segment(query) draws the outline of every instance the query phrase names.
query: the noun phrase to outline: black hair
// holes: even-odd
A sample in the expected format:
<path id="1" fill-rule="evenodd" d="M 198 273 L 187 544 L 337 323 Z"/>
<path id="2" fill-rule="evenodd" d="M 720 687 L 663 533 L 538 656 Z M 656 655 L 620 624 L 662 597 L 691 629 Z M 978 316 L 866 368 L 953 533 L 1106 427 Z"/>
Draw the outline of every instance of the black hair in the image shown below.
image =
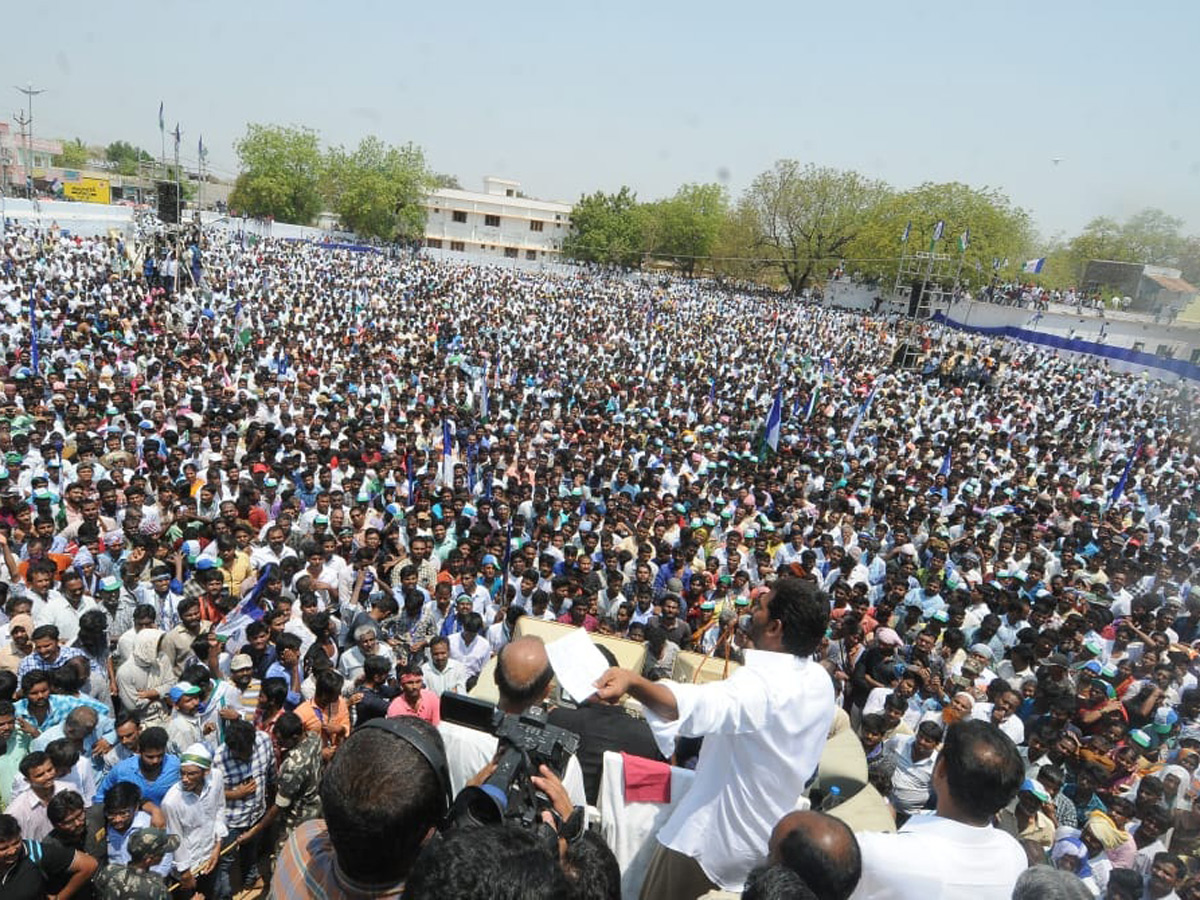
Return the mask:
<path id="1" fill-rule="evenodd" d="M 887 731 L 887 721 L 880 713 L 869 713 L 862 716 L 859 730 L 860 734 L 869 731 L 876 734 L 885 734 Z"/>
<path id="2" fill-rule="evenodd" d="M 771 620 L 778 620 L 783 627 L 782 643 L 786 651 L 798 656 L 808 656 L 815 652 L 824 636 L 828 620 L 829 605 L 827 599 L 812 583 L 795 578 L 788 577 L 779 579 L 774 583 L 768 602 L 767 610 Z"/>
<path id="3" fill-rule="evenodd" d="M 422 854 L 407 879 L 404 895 L 405 900 L 440 900 L 451 897 L 461 900 L 553 900 L 572 896 L 567 880 L 557 860 L 533 833 L 514 825 L 452 830 Z"/>
<path id="4" fill-rule="evenodd" d="M 134 809 L 141 806 L 142 800 L 142 794 L 139 786 L 133 782 L 125 781 L 118 781 L 109 788 L 105 795 L 103 803 L 103 810 L 105 814 L 126 809 Z"/>
<path id="5" fill-rule="evenodd" d="M 363 664 L 363 671 L 365 676 L 373 680 L 380 676 L 389 674 L 391 666 L 387 658 L 381 655 L 376 654 L 365 657 Z"/>
<path id="6" fill-rule="evenodd" d="M 335 698 L 340 695 L 345 680 L 343 676 L 331 667 L 317 672 L 314 678 L 315 692 L 324 697 L 331 697 Z"/>
<path id="7" fill-rule="evenodd" d="M 229 751 L 240 758 L 253 751 L 257 732 L 253 724 L 243 719 L 232 719 L 225 724 L 225 743 Z"/>
<path id="8" fill-rule="evenodd" d="M 445 791 L 438 774 L 418 748 L 380 728 L 363 728 L 352 733 L 329 763 L 321 782 L 320 793 L 327 829 L 341 869 L 353 879 L 366 885 L 394 884 L 408 876 L 429 830 L 437 826 L 445 813 Z M 416 718 L 411 724 L 424 731 L 428 740 L 441 746 L 441 738 L 434 726 Z M 460 896 L 452 893 L 437 896 Z"/>
<path id="9" fill-rule="evenodd" d="M 7 842 L 21 838 L 21 830 L 20 825 L 14 817 L 8 814 L 0 813 L 0 841 Z"/>
<path id="10" fill-rule="evenodd" d="M 298 715 L 293 712 L 284 712 L 279 716 L 274 725 L 273 729 L 277 738 L 288 739 L 298 736 L 304 729 L 303 722 Z"/>
<path id="11" fill-rule="evenodd" d="M 271 677 L 263 680 L 261 684 L 260 697 L 264 697 L 272 706 L 281 707 L 286 703 L 289 690 L 289 685 L 286 679 L 275 677 Z"/>
<path id="12" fill-rule="evenodd" d="M 299 652 L 302 646 L 302 642 L 299 636 L 288 632 L 284 632 L 277 636 L 275 640 L 275 645 L 277 653 L 281 654 L 286 650 L 292 650 Z"/>
<path id="13" fill-rule="evenodd" d="M 84 809 L 85 805 L 82 796 L 74 790 L 63 790 L 53 795 L 46 807 L 46 814 L 52 825 L 56 828 L 62 824 L 68 815 Z"/>
<path id="14" fill-rule="evenodd" d="M 621 900 L 621 871 L 615 855 L 598 833 L 585 829 L 578 839 L 568 844 L 562 865 L 571 887 L 570 900 Z"/>
<path id="15" fill-rule="evenodd" d="M 986 821 L 1014 797 L 1024 777 L 1024 764 L 1013 741 L 992 723 L 980 720 L 967 720 L 955 723 L 948 728 L 939 758 L 952 799 L 970 820 L 981 823 Z"/>
<path id="16" fill-rule="evenodd" d="M 815 900 L 819 897 L 797 873 L 782 865 L 764 865 L 757 866 L 749 873 L 742 895 L 743 900 L 811 900 Z"/>
<path id="17" fill-rule="evenodd" d="M 18 766 L 19 772 L 28 779 L 32 771 L 50 761 L 49 755 L 45 751 L 35 750 L 26 754 L 21 760 Z"/>
<path id="18" fill-rule="evenodd" d="M 942 725 L 936 721 L 932 720 L 927 720 L 919 723 L 917 730 L 917 735 L 932 740 L 941 742 L 944 732 Z"/>
<path id="19" fill-rule="evenodd" d="M 166 750 L 168 743 L 168 736 L 166 730 L 159 726 L 152 726 L 144 730 L 139 734 L 138 741 L 139 751 L 153 750 Z"/>
<path id="20" fill-rule="evenodd" d="M 59 629 L 54 624 L 44 624 L 35 628 L 31 635 L 31 640 L 36 641 L 44 639 L 52 639 L 57 642 L 60 636 Z"/>

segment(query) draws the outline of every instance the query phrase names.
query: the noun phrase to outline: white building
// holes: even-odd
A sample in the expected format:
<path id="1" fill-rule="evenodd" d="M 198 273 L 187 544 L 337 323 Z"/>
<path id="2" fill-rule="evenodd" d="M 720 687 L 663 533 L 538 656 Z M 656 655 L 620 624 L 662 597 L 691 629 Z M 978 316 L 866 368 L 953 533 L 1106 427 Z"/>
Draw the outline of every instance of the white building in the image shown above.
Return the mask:
<path id="1" fill-rule="evenodd" d="M 425 200 L 426 210 L 425 244 L 429 248 L 503 258 L 548 261 L 560 259 L 562 243 L 570 228 L 571 204 L 531 199 L 519 195 L 520 182 L 493 177 L 484 177 L 484 192 L 477 192 L 445 188 L 433 191 Z"/>

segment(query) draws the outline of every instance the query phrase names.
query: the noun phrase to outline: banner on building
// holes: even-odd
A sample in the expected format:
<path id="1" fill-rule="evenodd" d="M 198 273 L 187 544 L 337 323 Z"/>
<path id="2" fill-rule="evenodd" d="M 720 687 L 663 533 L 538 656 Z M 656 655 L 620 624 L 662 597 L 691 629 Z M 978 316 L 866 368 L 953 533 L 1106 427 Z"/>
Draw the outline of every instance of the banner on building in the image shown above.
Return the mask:
<path id="1" fill-rule="evenodd" d="M 107 204 L 111 202 L 110 180 L 85 176 L 80 178 L 77 182 L 66 182 L 62 183 L 63 196 L 72 200 L 95 203 Z"/>

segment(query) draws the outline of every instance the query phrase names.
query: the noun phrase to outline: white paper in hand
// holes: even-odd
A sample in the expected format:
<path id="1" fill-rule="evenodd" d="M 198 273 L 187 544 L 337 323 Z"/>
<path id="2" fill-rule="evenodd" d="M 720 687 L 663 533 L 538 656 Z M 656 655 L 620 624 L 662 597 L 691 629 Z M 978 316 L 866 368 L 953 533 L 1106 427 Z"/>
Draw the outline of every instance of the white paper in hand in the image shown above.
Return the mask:
<path id="1" fill-rule="evenodd" d="M 562 690 L 578 703 L 583 701 L 596 691 L 595 682 L 609 667 L 607 662 L 583 628 L 578 628 L 566 636 L 550 643 L 546 647 L 551 666 Z"/>

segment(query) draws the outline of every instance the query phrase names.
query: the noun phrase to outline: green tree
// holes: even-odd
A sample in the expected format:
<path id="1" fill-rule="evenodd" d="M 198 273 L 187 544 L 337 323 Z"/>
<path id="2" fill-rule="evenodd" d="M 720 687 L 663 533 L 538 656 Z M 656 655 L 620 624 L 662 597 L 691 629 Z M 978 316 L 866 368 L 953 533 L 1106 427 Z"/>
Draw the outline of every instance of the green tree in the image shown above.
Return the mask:
<path id="1" fill-rule="evenodd" d="M 272 217 L 278 221 L 296 224 L 310 224 L 321 209 L 321 192 L 324 164 L 317 133 L 306 127 L 249 124 L 245 136 L 234 145 L 242 167 L 229 198 L 229 207 L 242 214 L 254 217 Z"/>
<path id="2" fill-rule="evenodd" d="M 424 234 L 425 210 L 422 201 L 435 184 L 426 166 L 423 151 L 411 143 L 399 147 L 387 145 L 375 136 L 367 136 L 352 153 L 340 147 L 332 149 L 327 155 L 325 192 L 331 209 L 338 214 L 343 225 L 358 234 L 386 240 L 410 240 L 419 238 Z"/>
<path id="3" fill-rule="evenodd" d="M 1176 266 L 1185 247 L 1185 240 L 1181 233 L 1184 221 L 1155 208 L 1147 208 L 1132 216 L 1121 228 L 1120 235 L 1125 248 L 1135 261 L 1153 265 Z"/>
<path id="4" fill-rule="evenodd" d="M 119 173 L 123 175 L 133 175 L 137 173 L 140 162 L 153 162 L 153 157 L 146 151 L 122 140 L 118 140 L 108 145 L 104 151 L 104 157 L 107 161 L 116 165 Z"/>
<path id="5" fill-rule="evenodd" d="M 959 239 L 969 228 L 969 243 L 963 257 L 962 278 L 968 284 L 988 283 L 993 276 L 993 260 L 1010 260 L 1010 269 L 1020 264 L 1033 239 L 1032 223 L 1026 211 L 1013 205 L 1004 193 L 996 189 L 976 188 L 960 183 L 927 183 L 909 190 L 884 196 L 870 211 L 849 252 L 848 268 L 887 284 L 895 278 L 899 258 L 903 252 L 929 251 L 935 226 L 939 220 L 944 222 L 943 236 L 935 250 L 952 256 L 960 253 Z M 910 222 L 911 226 L 907 247 L 900 241 Z"/>
<path id="6" fill-rule="evenodd" d="M 853 172 L 802 164 L 794 160 L 778 160 L 773 167 L 756 178 L 741 199 L 742 214 L 752 223 L 757 251 L 776 267 L 795 294 L 808 286 L 819 269 L 835 264 L 844 256 L 867 221 L 867 215 L 889 194 L 886 185 Z"/>
<path id="7" fill-rule="evenodd" d="M 647 218 L 644 206 L 638 203 L 635 192 L 624 185 L 617 193 L 607 194 L 601 191 L 581 197 L 571 212 L 572 230 L 563 241 L 563 252 L 569 257 L 580 261 L 632 267 L 641 265 L 645 243 Z"/>
<path id="8" fill-rule="evenodd" d="M 72 169 L 79 169 L 85 167 L 90 157 L 90 152 L 87 146 L 78 138 L 63 143 L 61 154 L 55 155 L 52 159 L 52 164 L 57 167 Z"/>
<path id="9" fill-rule="evenodd" d="M 648 205 L 645 211 L 647 249 L 655 258 L 673 261 L 687 275 L 693 274 L 697 266 L 707 262 L 715 246 L 728 211 L 728 196 L 726 190 L 719 184 L 685 184 L 673 196 Z"/>
<path id="10" fill-rule="evenodd" d="M 462 190 L 462 186 L 457 176 L 445 173 L 435 173 L 431 175 L 433 189 L 443 188 L 447 189 Z"/>

